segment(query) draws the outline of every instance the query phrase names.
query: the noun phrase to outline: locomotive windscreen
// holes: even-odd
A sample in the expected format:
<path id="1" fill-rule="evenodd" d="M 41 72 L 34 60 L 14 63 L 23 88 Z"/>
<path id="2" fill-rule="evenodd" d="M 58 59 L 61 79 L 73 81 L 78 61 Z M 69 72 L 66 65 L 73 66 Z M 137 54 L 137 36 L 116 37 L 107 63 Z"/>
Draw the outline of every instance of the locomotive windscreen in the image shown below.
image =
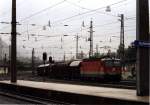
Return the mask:
<path id="1" fill-rule="evenodd" d="M 79 66 L 79 65 L 81 61 L 75 61 L 71 62 L 69 66 L 71 67 L 75 66 Z"/>
<path id="2" fill-rule="evenodd" d="M 109 67 L 120 67 L 121 65 L 120 60 L 108 59 L 110 60 L 104 60 L 105 65 Z"/>

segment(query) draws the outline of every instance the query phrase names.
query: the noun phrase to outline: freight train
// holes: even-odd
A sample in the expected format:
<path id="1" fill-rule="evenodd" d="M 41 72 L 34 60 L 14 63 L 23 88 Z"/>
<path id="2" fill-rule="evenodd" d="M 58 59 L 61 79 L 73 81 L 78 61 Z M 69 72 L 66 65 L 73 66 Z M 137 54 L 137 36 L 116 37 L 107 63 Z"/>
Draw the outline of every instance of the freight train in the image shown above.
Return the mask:
<path id="1" fill-rule="evenodd" d="M 51 63 L 43 65 L 38 66 L 37 69 L 37 74 L 41 76 L 47 76 L 51 78 L 66 79 L 72 79 L 89 80 L 104 80 L 119 81 L 121 80 L 121 76 L 122 70 L 121 64 L 119 59 L 109 58 L 92 58 L 94 59 L 91 59 L 75 60 L 68 63 L 60 62 Z"/>

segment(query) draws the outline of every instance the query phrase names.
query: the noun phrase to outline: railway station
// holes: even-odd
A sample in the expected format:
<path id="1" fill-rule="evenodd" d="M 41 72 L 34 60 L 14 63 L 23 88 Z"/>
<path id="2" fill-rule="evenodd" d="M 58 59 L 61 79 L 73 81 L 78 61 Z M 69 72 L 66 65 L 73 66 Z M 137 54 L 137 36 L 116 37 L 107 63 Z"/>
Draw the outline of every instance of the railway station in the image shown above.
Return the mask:
<path id="1" fill-rule="evenodd" d="M 18 57 L 17 52 L 17 42 L 18 34 L 17 29 L 19 23 L 17 19 L 17 9 L 16 0 L 12 0 L 11 39 L 11 45 L 9 48 L 9 52 L 10 54 L 8 63 L 6 63 L 7 59 L 6 53 L 3 59 L 4 63 L 0 63 L 0 70 L 4 67 L 4 71 L 1 73 L 0 71 L 0 96 L 10 98 L 10 103 L 17 104 L 17 102 L 20 104 L 71 104 L 108 105 L 149 105 L 150 103 L 149 89 L 150 59 L 150 45 L 149 22 L 149 0 L 135 0 L 136 11 L 136 38 L 131 44 L 135 49 L 130 51 L 135 54 L 135 59 L 130 59 L 130 61 L 125 57 L 133 57 L 134 55 L 129 56 L 125 56 L 124 23 L 124 19 L 125 19 L 123 14 L 119 15 L 121 24 L 120 31 L 120 46 L 119 44 L 120 51 L 118 55 L 120 57 L 111 57 L 111 52 L 109 49 L 106 56 L 101 56 L 96 58 L 92 58 L 94 54 L 93 53 L 93 32 L 93 19 L 91 19 L 90 24 L 89 30 L 90 36 L 90 43 L 89 58 L 79 59 L 78 46 L 78 40 L 82 37 L 77 35 L 74 37 L 77 39 L 76 44 L 76 59 L 66 62 L 65 51 L 64 54 L 64 61 L 55 62 L 51 56 L 47 61 L 48 55 L 46 52 L 40 53 L 42 56 L 42 62 L 35 66 L 36 61 L 34 56 L 35 50 L 33 47 L 32 52 L 32 64 L 30 69 L 24 72 L 19 70 L 22 66 L 18 66 L 17 57 Z M 123 0 L 106 7 L 106 12 L 112 12 L 111 7 L 125 1 Z M 131 67 L 130 73 L 132 76 L 125 77 L 125 74 L 128 68 Z M 67 2 L 76 6 L 80 7 L 80 5 L 76 5 L 67 0 L 62 2 Z M 48 26 L 52 29 L 52 24 L 50 20 Z M 61 2 L 49 7 L 51 8 L 62 3 Z M 83 20 L 82 27 L 86 26 Z M 79 0 L 78 3 L 82 2 L 85 0 Z M 28 42 L 30 36 L 28 31 Z M 46 25 L 42 30 L 46 30 Z M 91 11 L 100 11 L 88 9 Z M 130 66 L 125 66 L 127 65 L 126 61 Z M 61 38 L 61 42 L 63 42 L 62 37 Z M 84 55 L 82 52 L 80 56 Z M 82 9 L 86 9 L 83 6 Z M 36 26 L 33 23 L 32 26 Z M 63 25 L 66 27 L 69 25 Z M 69 35 L 63 35 L 64 37 Z M 136 68 L 136 74 L 134 71 Z M 0 104 L 4 104 L 1 101 Z M 30 27 L 27 25 L 28 29 Z M 31 36 L 36 36 L 32 34 Z M 27 19 L 31 17 L 29 16 Z M 109 42 L 111 42 L 111 38 Z"/>

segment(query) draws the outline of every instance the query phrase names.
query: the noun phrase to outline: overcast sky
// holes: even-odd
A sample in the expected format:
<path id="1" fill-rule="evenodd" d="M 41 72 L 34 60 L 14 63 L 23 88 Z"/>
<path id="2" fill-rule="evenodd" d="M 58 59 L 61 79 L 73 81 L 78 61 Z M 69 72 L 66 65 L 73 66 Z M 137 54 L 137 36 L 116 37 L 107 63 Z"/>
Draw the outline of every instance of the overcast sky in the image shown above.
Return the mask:
<path id="1" fill-rule="evenodd" d="M 17 0 L 17 21 L 22 25 L 18 25 L 17 32 L 21 34 L 17 38 L 17 46 L 18 44 L 17 50 L 19 54 L 27 56 L 31 56 L 31 52 L 32 48 L 36 48 L 35 49 L 36 56 L 40 56 L 45 51 L 56 59 L 62 59 L 65 52 L 68 59 L 73 56 L 75 56 L 76 46 L 76 41 L 75 37 L 78 33 L 79 37 L 79 52 L 83 51 L 87 56 L 89 51 L 89 41 L 87 41 L 89 34 L 90 21 L 93 20 L 94 34 L 94 53 L 96 50 L 96 45 L 100 46 L 99 47 L 99 52 L 102 53 L 106 52 L 110 49 L 104 49 L 103 46 L 110 46 L 111 51 L 116 51 L 120 42 L 119 36 L 120 34 L 120 23 L 119 18 L 120 20 L 119 14 L 124 14 L 125 18 L 125 47 L 128 47 L 133 40 L 134 42 L 136 35 L 135 35 L 136 9 L 136 0 Z M 0 22 L 11 22 L 11 0 L 0 0 Z M 10 33 L 10 24 L 0 24 L 0 32 L 5 32 Z M 10 44 L 10 35 L 1 35 L 2 39 L 7 43 Z M 106 8 L 108 5 L 111 9 L 111 12 L 106 12 Z M 63 36 L 67 34 L 69 36 Z M 84 22 L 84 27 L 83 25 Z"/>

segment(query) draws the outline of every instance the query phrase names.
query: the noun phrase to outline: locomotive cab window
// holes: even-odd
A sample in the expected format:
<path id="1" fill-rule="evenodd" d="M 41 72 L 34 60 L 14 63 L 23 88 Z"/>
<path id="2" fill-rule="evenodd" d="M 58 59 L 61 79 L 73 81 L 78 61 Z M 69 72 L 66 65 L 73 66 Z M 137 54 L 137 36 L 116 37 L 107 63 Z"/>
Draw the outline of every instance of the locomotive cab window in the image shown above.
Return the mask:
<path id="1" fill-rule="evenodd" d="M 105 65 L 109 67 L 116 67 L 121 66 L 120 60 L 104 60 Z"/>

